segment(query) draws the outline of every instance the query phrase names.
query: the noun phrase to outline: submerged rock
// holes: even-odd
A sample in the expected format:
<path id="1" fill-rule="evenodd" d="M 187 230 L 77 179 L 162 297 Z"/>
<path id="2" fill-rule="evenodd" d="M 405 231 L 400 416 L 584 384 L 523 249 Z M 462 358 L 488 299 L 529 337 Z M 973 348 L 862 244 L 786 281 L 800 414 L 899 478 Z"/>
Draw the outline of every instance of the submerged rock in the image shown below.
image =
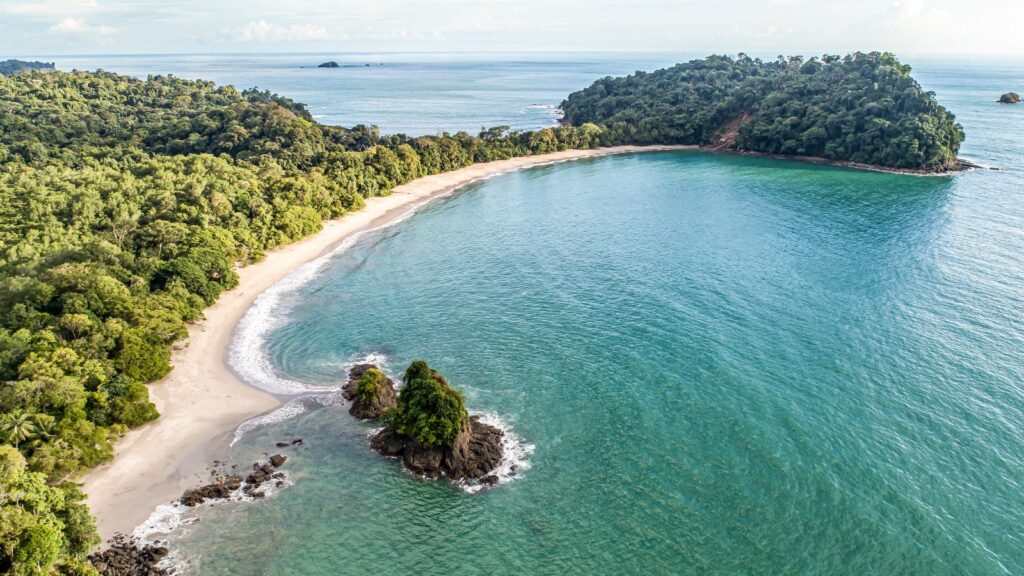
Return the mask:
<path id="1" fill-rule="evenodd" d="M 110 546 L 105 550 L 89 555 L 88 560 L 98 572 L 104 576 L 162 576 L 168 574 L 167 570 L 158 567 L 159 562 L 170 553 L 166 547 L 151 545 L 117 534 L 109 542 Z"/>
<path id="2" fill-rule="evenodd" d="M 404 465 L 412 472 L 433 479 L 444 476 L 452 480 L 476 480 L 483 484 L 494 486 L 498 480 L 492 473 L 500 464 L 504 455 L 502 443 L 504 432 L 499 428 L 480 422 L 478 416 L 471 416 L 466 429 L 459 433 L 451 446 L 435 446 L 423 444 L 410 437 L 398 433 L 387 427 L 370 438 L 372 448 L 383 455 L 401 458 Z"/>
<path id="3" fill-rule="evenodd" d="M 1021 98 L 1020 95 L 1014 92 L 1009 92 L 1000 96 L 998 102 L 1002 103 L 1011 104 L 1016 104 L 1021 102 Z"/>
<path id="4" fill-rule="evenodd" d="M 397 405 L 398 393 L 394 382 L 389 378 L 377 367 L 371 364 L 360 364 L 355 366 L 350 370 L 347 383 L 342 387 L 342 394 L 344 398 L 352 403 L 349 412 L 353 417 L 364 420 L 378 419 L 388 410 L 393 409 Z"/>

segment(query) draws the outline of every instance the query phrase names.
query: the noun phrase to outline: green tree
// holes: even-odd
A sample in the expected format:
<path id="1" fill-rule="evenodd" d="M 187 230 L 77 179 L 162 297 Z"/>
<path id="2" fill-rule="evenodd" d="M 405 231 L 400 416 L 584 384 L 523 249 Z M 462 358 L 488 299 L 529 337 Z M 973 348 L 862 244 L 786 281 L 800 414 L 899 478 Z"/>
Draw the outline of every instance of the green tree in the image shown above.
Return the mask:
<path id="1" fill-rule="evenodd" d="M 465 408 L 462 394 L 450 387 L 445 379 L 424 361 L 414 361 L 405 371 L 403 379 L 404 384 L 399 397 L 397 406 L 390 417 L 395 429 L 400 433 L 414 438 L 424 444 L 438 446 L 451 444 L 460 432 L 464 430 L 468 424 L 468 413 Z"/>
<path id="2" fill-rule="evenodd" d="M 17 448 L 23 443 L 34 438 L 36 430 L 36 423 L 32 416 L 24 410 L 16 410 L 0 416 L 0 431 L 4 436 L 4 440 L 13 444 Z"/>

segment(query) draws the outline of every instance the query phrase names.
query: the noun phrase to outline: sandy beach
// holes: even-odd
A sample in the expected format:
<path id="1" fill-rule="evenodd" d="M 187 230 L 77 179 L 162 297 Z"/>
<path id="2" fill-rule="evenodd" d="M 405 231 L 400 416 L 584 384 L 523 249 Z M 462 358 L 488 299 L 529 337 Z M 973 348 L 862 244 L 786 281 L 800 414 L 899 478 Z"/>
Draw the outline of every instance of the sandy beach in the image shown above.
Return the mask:
<path id="1" fill-rule="evenodd" d="M 480 179 L 503 172 L 557 162 L 615 154 L 693 148 L 678 146 L 624 146 L 591 150 L 572 150 L 474 165 L 447 173 L 425 177 L 399 187 L 388 197 L 368 199 L 364 209 L 326 223 L 320 233 L 270 252 L 263 261 L 239 269 L 239 286 L 222 294 L 216 303 L 205 310 L 205 320 L 190 326 L 188 340 L 178 343 L 172 357 L 173 371 L 164 379 L 149 385 L 151 397 L 162 415 L 158 420 L 132 431 L 118 443 L 114 461 L 89 472 L 81 479 L 103 540 L 118 532 L 129 533 L 149 516 L 156 506 L 177 499 L 183 491 L 207 479 L 207 467 L 224 453 L 237 426 L 243 421 L 281 406 L 281 400 L 240 380 L 227 366 L 228 351 L 235 327 L 257 296 L 299 266 L 322 255 L 356 232 L 388 223 L 425 202 Z"/>

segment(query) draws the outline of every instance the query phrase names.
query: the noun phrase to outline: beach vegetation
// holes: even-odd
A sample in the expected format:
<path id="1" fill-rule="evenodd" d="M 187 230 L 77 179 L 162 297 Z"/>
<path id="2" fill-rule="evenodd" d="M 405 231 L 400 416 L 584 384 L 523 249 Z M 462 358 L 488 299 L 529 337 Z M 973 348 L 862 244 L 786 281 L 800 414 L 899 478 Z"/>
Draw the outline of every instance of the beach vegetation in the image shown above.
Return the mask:
<path id="1" fill-rule="evenodd" d="M 46 475 L 29 470 L 24 456 L 12 446 L 0 445 L 0 573 L 18 575 L 55 574 L 95 574 L 82 560 L 88 550 L 98 542 L 92 518 L 84 502 L 84 495 L 73 483 L 48 483 Z"/>
<path id="2" fill-rule="evenodd" d="M 389 194 L 394 187 L 420 177 L 482 162 L 599 144 L 602 128 L 555 127 L 535 133 L 511 131 L 506 127 L 432 136 L 381 135 L 376 126 L 336 127 L 316 123 L 303 105 L 273 93 L 163 76 L 143 80 L 105 72 L 24 72 L 0 78 L 0 306 L 0 444 L 43 499 L 72 498 L 64 480 L 113 458 L 113 443 L 127 431 L 159 417 L 145 385 L 169 373 L 171 345 L 187 336 L 187 324 L 202 318 L 203 309 L 239 282 L 236 267 L 261 260 L 267 251 L 317 232 L 325 221 L 362 208 L 367 198 Z M 67 517 L 27 532 L 29 524 L 0 532 L 0 564 L 69 566 L 83 559 L 84 548 L 69 545 Z M 401 418 L 406 429 L 428 442 L 448 441 L 463 422 L 462 396 L 435 381 L 424 388 L 417 380 Z M 88 521 L 75 528 L 84 534 L 93 529 Z M 77 538 L 92 545 L 94 533 Z M 29 556 L 13 559 L 15 547 Z M 48 545 L 61 532 L 59 547 Z"/>

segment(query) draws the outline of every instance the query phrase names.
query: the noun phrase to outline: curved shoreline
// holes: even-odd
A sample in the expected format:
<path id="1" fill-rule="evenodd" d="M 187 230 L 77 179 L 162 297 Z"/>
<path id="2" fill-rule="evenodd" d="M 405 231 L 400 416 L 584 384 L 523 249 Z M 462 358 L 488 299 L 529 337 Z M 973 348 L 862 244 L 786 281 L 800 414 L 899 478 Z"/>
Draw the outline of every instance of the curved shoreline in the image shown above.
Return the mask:
<path id="1" fill-rule="evenodd" d="M 208 464 L 223 455 L 238 424 L 282 406 L 282 400 L 241 380 L 227 365 L 234 329 L 258 296 L 299 266 L 328 253 L 352 235 L 400 218 L 424 203 L 485 178 L 510 171 L 566 161 L 617 154 L 698 149 L 694 146 L 620 146 L 588 150 L 571 150 L 471 165 L 451 172 L 424 177 L 398 187 L 388 196 L 367 199 L 365 208 L 325 223 L 321 232 L 269 252 L 263 260 L 240 269 L 238 287 L 223 293 L 215 303 L 204 311 L 205 319 L 189 326 L 187 339 L 176 345 L 172 355 L 172 372 L 165 378 L 149 385 L 151 397 L 162 417 L 129 433 L 117 443 L 115 460 L 86 473 L 81 479 L 101 536 L 105 541 L 117 532 L 128 533 L 147 518 L 158 505 L 177 499 L 184 491 L 206 480 Z"/>

